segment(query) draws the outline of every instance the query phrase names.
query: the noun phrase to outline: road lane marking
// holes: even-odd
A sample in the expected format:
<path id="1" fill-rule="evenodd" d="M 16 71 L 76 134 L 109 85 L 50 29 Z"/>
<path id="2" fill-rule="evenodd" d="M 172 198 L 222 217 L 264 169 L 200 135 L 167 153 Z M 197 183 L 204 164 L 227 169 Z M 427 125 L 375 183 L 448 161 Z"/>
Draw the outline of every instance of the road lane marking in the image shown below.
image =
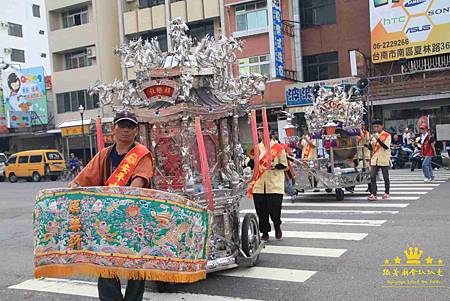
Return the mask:
<path id="1" fill-rule="evenodd" d="M 417 200 L 421 197 L 411 196 L 392 196 L 391 195 L 390 200 L 395 200 L 408 201 Z M 351 200 L 367 200 L 367 196 L 353 196 L 350 194 L 345 195 Z M 317 193 L 316 196 L 321 198 L 322 199 L 326 198 L 335 199 L 335 195 L 331 194 L 321 194 Z M 285 201 L 286 200 L 290 200 L 293 198 L 289 196 L 284 196 Z M 302 194 L 300 192 L 297 198 L 301 199 Z M 381 197 L 379 200 L 381 201 Z M 312 195 L 307 195 L 310 196 Z"/>
<path id="2" fill-rule="evenodd" d="M 338 258 L 348 250 L 344 249 L 324 248 L 300 247 L 280 246 L 266 245 L 262 252 L 265 253 L 283 255 L 307 256 L 328 257 Z"/>
<path id="3" fill-rule="evenodd" d="M 303 224 L 324 225 L 328 225 L 351 226 L 365 226 L 369 227 L 380 226 L 388 220 L 365 220 L 343 219 L 326 219 L 304 218 L 292 218 L 282 217 L 282 222 L 286 224 Z M 243 217 L 241 217 L 240 220 L 243 221 Z"/>
<path id="4" fill-rule="evenodd" d="M 291 269 L 271 268 L 263 267 L 251 267 L 249 268 L 242 268 L 215 273 L 213 274 L 217 275 L 231 277 L 238 277 L 271 280 L 293 282 L 304 282 L 316 273 L 316 271 L 303 270 Z"/>
<path id="5" fill-rule="evenodd" d="M 426 191 L 392 191 L 391 190 L 390 195 L 406 195 L 404 194 L 413 195 L 423 195 L 429 193 Z M 329 195 L 334 196 L 333 193 L 326 193 L 323 188 L 321 191 L 317 192 L 307 191 L 303 193 L 299 193 L 299 195 L 317 195 L 321 194 L 324 195 Z M 346 191 L 345 190 L 345 194 L 351 195 L 353 193 Z M 360 193 L 364 191 L 357 191 L 359 195 Z"/>
<path id="6" fill-rule="evenodd" d="M 378 214 L 397 214 L 400 212 L 398 211 L 387 210 L 383 211 L 363 210 L 308 210 L 284 209 L 280 212 L 283 214 L 338 214 L 348 214 L 352 215 L 363 214 L 371 215 Z M 239 211 L 241 214 L 250 213 L 255 213 L 257 212 L 253 209 L 247 209 Z"/>
<path id="7" fill-rule="evenodd" d="M 324 219 L 302 218 L 289 218 L 283 217 L 282 219 L 283 223 L 305 224 L 328 225 L 354 226 L 380 226 L 388 220 L 364 220 L 342 219 Z"/>
<path id="8" fill-rule="evenodd" d="M 75 280 L 59 279 L 45 278 L 43 279 L 31 279 L 16 285 L 10 286 L 9 289 L 27 290 L 32 291 L 80 296 L 94 298 L 98 298 L 98 291 L 96 282 L 81 281 Z M 250 301 L 259 301 L 254 299 L 243 299 L 234 297 L 218 296 L 202 294 L 180 293 L 155 293 L 146 291 L 144 294 L 144 300 L 153 301 L 229 301 L 233 300 Z M 122 291 L 123 295 L 125 291 L 123 287 Z"/>
<path id="9" fill-rule="evenodd" d="M 420 191 L 425 190 L 430 191 L 434 189 L 434 187 L 391 187 L 390 190 L 393 191 L 415 191 L 419 190 Z M 367 190 L 367 186 L 358 186 L 354 189 L 357 191 L 365 191 Z"/>
<path id="10" fill-rule="evenodd" d="M 285 207 L 297 207 L 295 206 L 304 207 L 350 207 L 373 208 L 405 208 L 410 204 L 408 203 L 351 203 L 345 202 L 347 203 L 337 202 L 333 203 L 307 202 L 299 202 L 291 203 L 283 202 L 282 206 Z"/>
<path id="11" fill-rule="evenodd" d="M 364 239 L 369 233 L 361 233 L 339 232 L 326 232 L 304 231 L 283 231 L 283 238 L 292 238 L 315 239 L 322 239 L 343 240 L 347 240 L 358 241 Z"/>

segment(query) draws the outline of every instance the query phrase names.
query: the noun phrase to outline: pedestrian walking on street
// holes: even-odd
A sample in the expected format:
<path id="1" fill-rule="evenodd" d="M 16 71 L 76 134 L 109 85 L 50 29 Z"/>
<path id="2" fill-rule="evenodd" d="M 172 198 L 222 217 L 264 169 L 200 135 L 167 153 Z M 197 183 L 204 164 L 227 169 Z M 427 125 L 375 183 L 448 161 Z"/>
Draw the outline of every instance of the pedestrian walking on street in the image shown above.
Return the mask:
<path id="1" fill-rule="evenodd" d="M 281 214 L 282 204 L 285 187 L 285 170 L 288 166 L 287 158 L 285 150 L 281 150 L 278 154 L 272 161 L 271 168 L 265 172 L 257 181 L 253 189 L 253 198 L 256 211 L 259 221 L 260 232 L 262 233 L 261 240 L 265 241 L 269 241 L 269 233 L 271 229 L 269 218 L 272 220 L 275 231 L 275 236 L 278 240 L 282 239 L 281 220 Z M 260 143 L 259 146 L 260 158 L 263 158 L 267 151 L 263 141 L 263 133 L 261 129 L 258 133 Z M 276 135 L 272 132 L 271 136 L 270 147 L 279 143 L 276 139 Z"/>
<path id="2" fill-rule="evenodd" d="M 432 158 L 436 155 L 435 144 L 435 139 L 426 125 L 422 124 L 420 127 L 421 137 L 420 135 L 421 155 L 422 159 L 423 157 L 422 167 L 425 179 L 424 180 L 425 182 L 434 181 L 433 169 L 431 164 Z"/>
<path id="3" fill-rule="evenodd" d="M 133 171 L 130 170 L 121 181 L 126 184 L 117 186 L 148 187 L 152 174 L 153 167 L 151 154 L 145 146 L 134 142 L 138 132 L 138 123 L 136 117 L 133 113 L 125 111 L 116 114 L 114 121 L 114 127 L 113 132 L 115 140 L 115 144 L 102 150 L 98 153 L 69 185 L 69 187 L 107 186 L 107 182 L 112 174 L 114 177 L 116 171 L 127 154 L 131 153 L 136 155 L 137 165 Z M 105 301 L 121 300 L 128 301 L 139 301 L 143 299 L 145 284 L 145 280 L 128 280 L 125 297 L 122 296 L 120 279 L 114 278 L 110 278 L 98 277 L 98 288 L 100 300 Z"/>
<path id="4" fill-rule="evenodd" d="M 375 132 L 372 136 L 369 146 L 372 152 L 370 163 L 371 175 L 371 193 L 367 200 L 373 201 L 377 201 L 377 178 L 379 170 L 381 169 L 385 186 L 385 191 L 382 198 L 384 200 L 390 199 L 390 190 L 389 169 L 391 150 L 390 151 L 391 139 L 391 135 L 384 130 L 383 124 L 381 120 L 376 120 L 372 122 L 373 128 Z"/>

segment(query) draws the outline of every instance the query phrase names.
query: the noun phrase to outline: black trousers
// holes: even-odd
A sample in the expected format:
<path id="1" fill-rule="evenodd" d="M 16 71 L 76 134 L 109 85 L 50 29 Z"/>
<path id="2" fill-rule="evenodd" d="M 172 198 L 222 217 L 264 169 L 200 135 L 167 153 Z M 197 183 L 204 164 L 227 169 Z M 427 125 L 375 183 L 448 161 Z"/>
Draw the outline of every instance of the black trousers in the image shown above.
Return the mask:
<path id="1" fill-rule="evenodd" d="M 377 178 L 379 170 L 381 169 L 385 186 L 385 193 L 389 194 L 390 190 L 389 170 L 389 166 L 380 166 L 374 165 L 376 166 L 371 165 L 371 183 L 370 187 L 371 191 L 371 194 L 376 195 L 377 193 Z"/>
<path id="2" fill-rule="evenodd" d="M 275 229 L 279 228 L 281 224 L 281 213 L 283 197 L 283 194 L 262 194 L 254 193 L 253 197 L 255 208 L 258 216 L 260 232 L 263 233 L 269 233 L 271 230 L 269 219 L 269 216 L 272 221 Z"/>
<path id="3" fill-rule="evenodd" d="M 124 298 L 122 294 L 120 280 L 116 278 L 106 278 L 98 277 L 98 285 L 99 299 L 102 301 L 142 301 L 145 287 L 145 280 L 128 280 L 125 296 Z"/>

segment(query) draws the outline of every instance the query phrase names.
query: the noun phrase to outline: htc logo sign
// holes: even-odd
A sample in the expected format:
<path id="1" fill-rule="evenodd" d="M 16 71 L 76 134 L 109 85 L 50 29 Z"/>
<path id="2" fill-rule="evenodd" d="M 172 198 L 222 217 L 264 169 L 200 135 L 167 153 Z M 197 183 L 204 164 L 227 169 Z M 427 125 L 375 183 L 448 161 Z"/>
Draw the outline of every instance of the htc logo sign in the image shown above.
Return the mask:
<path id="1" fill-rule="evenodd" d="M 382 22 L 383 22 L 383 25 L 392 25 L 401 23 L 405 23 L 406 21 L 406 17 L 404 16 L 399 16 L 401 17 L 384 18 Z"/>

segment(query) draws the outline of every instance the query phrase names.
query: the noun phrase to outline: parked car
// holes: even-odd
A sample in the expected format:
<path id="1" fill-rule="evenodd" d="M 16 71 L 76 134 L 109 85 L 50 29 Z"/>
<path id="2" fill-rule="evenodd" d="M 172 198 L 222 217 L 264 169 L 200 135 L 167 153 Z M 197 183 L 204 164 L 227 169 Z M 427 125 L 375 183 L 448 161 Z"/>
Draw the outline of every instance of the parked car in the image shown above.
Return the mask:
<path id="1" fill-rule="evenodd" d="M 19 152 L 10 156 L 10 157 L 6 163 L 5 170 L 5 176 L 10 182 L 14 183 L 20 178 L 32 179 L 35 182 L 39 182 L 42 177 L 50 178 L 53 182 L 62 174 L 66 167 L 66 163 L 61 154 L 56 150 L 36 150 Z"/>
<path id="2" fill-rule="evenodd" d="M 5 178 L 4 170 L 7 159 L 6 155 L 4 153 L 0 153 L 0 182 L 3 182 Z"/>

